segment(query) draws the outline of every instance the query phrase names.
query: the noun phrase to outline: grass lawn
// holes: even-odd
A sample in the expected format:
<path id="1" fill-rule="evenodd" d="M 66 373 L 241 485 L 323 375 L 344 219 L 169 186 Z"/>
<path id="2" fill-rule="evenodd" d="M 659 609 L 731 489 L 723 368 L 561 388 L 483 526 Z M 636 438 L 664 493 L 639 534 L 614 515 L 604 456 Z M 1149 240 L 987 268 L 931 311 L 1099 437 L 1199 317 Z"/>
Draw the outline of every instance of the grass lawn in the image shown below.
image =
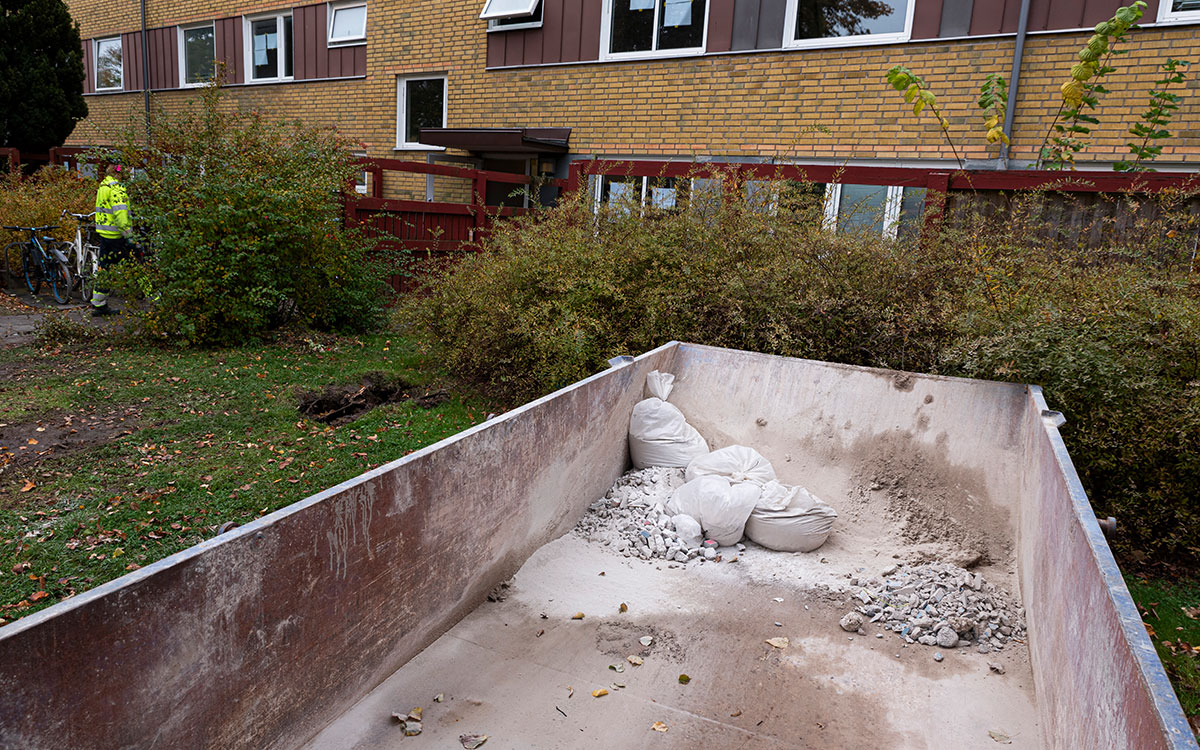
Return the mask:
<path id="1" fill-rule="evenodd" d="M 1160 580 L 1126 576 L 1126 582 L 1143 618 L 1159 656 L 1163 663 L 1194 730 L 1200 729 L 1200 580 Z"/>
<path id="2" fill-rule="evenodd" d="M 386 404 L 335 427 L 298 413 L 296 391 L 354 382 L 370 370 L 394 374 L 411 384 L 414 398 L 437 386 L 441 373 L 421 360 L 409 341 L 385 334 L 350 338 L 299 336 L 268 345 L 227 350 L 181 351 L 139 348 L 98 340 L 70 349 L 21 348 L 0 351 L 0 625 L 62 600 L 214 536 L 224 523 L 249 521 L 483 421 L 487 406 L 477 398 L 456 396 L 429 409 L 408 401 Z"/>

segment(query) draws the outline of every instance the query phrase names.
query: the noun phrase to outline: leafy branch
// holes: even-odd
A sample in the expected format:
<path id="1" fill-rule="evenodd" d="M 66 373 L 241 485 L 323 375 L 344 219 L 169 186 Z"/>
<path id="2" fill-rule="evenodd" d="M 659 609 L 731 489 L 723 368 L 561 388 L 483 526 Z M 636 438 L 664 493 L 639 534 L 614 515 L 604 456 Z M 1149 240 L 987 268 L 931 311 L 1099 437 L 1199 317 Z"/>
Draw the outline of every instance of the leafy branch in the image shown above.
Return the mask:
<path id="1" fill-rule="evenodd" d="M 1161 67 L 1166 76 L 1155 83 L 1161 88 L 1150 90 L 1151 105 L 1149 109 L 1141 115 L 1142 122 L 1135 123 L 1128 129 L 1131 134 L 1142 138 L 1141 143 L 1129 142 L 1127 145 L 1135 158 L 1132 162 L 1123 160 L 1114 164 L 1114 170 L 1125 172 L 1154 171 L 1153 169 L 1142 165 L 1142 161 L 1150 161 L 1158 157 L 1164 148 L 1162 144 L 1151 145 L 1152 141 L 1157 142 L 1173 136 L 1166 128 L 1170 122 L 1173 112 L 1179 108 L 1182 97 L 1166 90 L 1173 84 L 1182 84 L 1185 80 L 1185 70 L 1191 63 L 1187 61 L 1170 58 Z"/>
<path id="2" fill-rule="evenodd" d="M 1005 132 L 1002 124 L 1007 110 L 1008 102 L 1007 84 L 1002 76 L 994 73 L 988 75 L 980 91 L 980 95 L 977 102 L 979 107 L 985 111 L 986 140 L 990 144 L 1001 142 L 1007 145 L 1011 144 L 1009 137 Z"/>
<path id="3" fill-rule="evenodd" d="M 1081 137 L 1090 134 L 1092 125 L 1099 125 L 1099 119 L 1087 110 L 1097 110 L 1100 95 L 1110 92 L 1101 83 L 1102 78 L 1116 70 L 1111 64 L 1113 57 L 1128 52 L 1116 48 L 1142 16 L 1146 6 L 1145 0 L 1138 0 L 1129 6 L 1119 8 L 1111 19 L 1096 25 L 1094 34 L 1078 55 L 1080 62 L 1071 67 L 1071 79 L 1061 86 L 1062 102 L 1039 150 L 1037 168 L 1056 169 L 1073 168 L 1076 154 L 1088 145 Z"/>
<path id="4" fill-rule="evenodd" d="M 896 90 L 902 92 L 907 103 L 912 104 L 914 116 L 918 118 L 927 107 L 938 122 L 940 129 L 957 161 L 960 169 L 964 168 L 963 162 L 949 133 L 949 121 L 938 108 L 936 96 L 922 79 L 905 66 L 896 65 L 887 72 L 887 80 Z"/>

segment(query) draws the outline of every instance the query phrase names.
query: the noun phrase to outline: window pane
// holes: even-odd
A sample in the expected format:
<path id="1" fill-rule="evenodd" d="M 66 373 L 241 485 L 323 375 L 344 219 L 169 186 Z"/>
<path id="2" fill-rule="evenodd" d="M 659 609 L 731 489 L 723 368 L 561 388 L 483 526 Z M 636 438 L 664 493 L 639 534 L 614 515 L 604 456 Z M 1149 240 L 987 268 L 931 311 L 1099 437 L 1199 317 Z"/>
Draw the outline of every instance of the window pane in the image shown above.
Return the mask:
<path id="1" fill-rule="evenodd" d="M 795 39 L 814 39 L 869 34 L 895 33 L 904 31 L 908 6 L 914 0 L 798 0 Z"/>
<path id="2" fill-rule="evenodd" d="M 333 17 L 331 35 L 332 40 L 361 38 L 365 36 L 366 5 L 338 8 L 333 11 Z"/>
<path id="3" fill-rule="evenodd" d="M 100 89 L 121 88 L 123 79 L 122 60 L 122 46 L 119 39 L 113 39 L 100 41 L 97 46 L 97 56 L 96 87 Z"/>
<path id="4" fill-rule="evenodd" d="M 676 208 L 678 200 L 677 182 L 676 178 L 653 177 L 648 179 L 647 203 L 653 208 L 667 210 Z"/>
<path id="5" fill-rule="evenodd" d="M 213 28 L 210 26 L 196 29 L 189 29 L 184 31 L 185 62 L 185 82 L 190 83 L 200 83 L 211 79 L 214 73 L 215 41 Z"/>
<path id="6" fill-rule="evenodd" d="M 406 93 L 405 111 L 406 115 L 405 131 L 405 142 L 416 144 L 419 140 L 419 130 L 424 127 L 444 127 L 444 109 L 445 81 L 441 79 L 425 79 L 405 81 Z"/>
<path id="7" fill-rule="evenodd" d="M 886 186 L 850 185 L 841 186 L 841 198 L 839 204 L 837 226 L 839 231 L 866 231 L 882 233 L 883 215 L 888 190 Z"/>
<path id="8" fill-rule="evenodd" d="M 494 22 L 496 26 L 501 26 L 536 23 L 541 23 L 543 19 L 542 1 L 539 0 L 532 14 L 514 16 L 498 19 Z"/>
<path id="9" fill-rule="evenodd" d="M 276 18 L 255 21 L 252 25 L 253 32 L 252 43 L 252 77 L 257 79 L 278 77 L 279 48 L 278 23 Z"/>
<path id="10" fill-rule="evenodd" d="M 293 42 L 292 19 L 291 15 L 283 17 L 283 25 L 284 29 L 282 43 L 282 51 L 284 68 L 283 75 L 287 77 L 293 77 Z"/>
<path id="11" fill-rule="evenodd" d="M 660 26 L 658 44 L 658 49 L 672 49 L 700 47 L 703 42 L 705 0 L 661 0 Z"/>
<path id="12" fill-rule="evenodd" d="M 1200 11 L 1200 0 L 1174 0 L 1172 7 L 1172 12 L 1196 11 Z"/>
<path id="13" fill-rule="evenodd" d="M 656 0 L 612 0 L 611 53 L 647 51 L 652 50 L 653 42 Z"/>
<path id="14" fill-rule="evenodd" d="M 488 0 L 480 17 L 486 19 L 496 19 L 517 16 L 527 16 L 534 12 L 533 5 L 540 4 L 538 0 Z"/>
<path id="15" fill-rule="evenodd" d="M 899 239 L 912 239 L 917 237 L 920 231 L 922 214 L 926 197 L 926 188 L 903 187 L 898 233 Z"/>

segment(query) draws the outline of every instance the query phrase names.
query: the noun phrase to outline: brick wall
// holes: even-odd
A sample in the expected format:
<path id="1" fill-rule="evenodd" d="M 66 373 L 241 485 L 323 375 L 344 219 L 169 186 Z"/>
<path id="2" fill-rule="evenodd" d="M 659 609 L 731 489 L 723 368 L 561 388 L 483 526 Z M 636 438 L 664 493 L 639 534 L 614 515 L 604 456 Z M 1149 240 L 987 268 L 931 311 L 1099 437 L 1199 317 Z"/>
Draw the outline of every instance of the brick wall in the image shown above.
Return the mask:
<path id="1" fill-rule="evenodd" d="M 486 24 L 476 19 L 483 0 L 377 0 L 369 6 L 367 79 L 230 88 L 234 100 L 312 122 L 334 124 L 366 145 L 369 155 L 424 159 L 425 153 L 395 154 L 395 76 L 405 73 L 446 73 L 449 78 L 449 127 L 571 126 L 571 151 L 609 156 L 658 155 L 685 158 L 702 155 L 812 159 L 945 159 L 951 155 L 931 116 L 916 121 L 884 79 L 887 68 L 901 62 L 921 74 L 936 91 L 965 157 L 991 158 L 997 151 L 983 142 L 982 113 L 973 103 L 988 72 L 1007 72 L 1014 44 L 1011 38 L 746 54 L 486 71 Z M 1127 129 L 1144 109 L 1160 63 L 1169 56 L 1200 60 L 1200 45 L 1195 26 L 1145 28 L 1132 33 L 1129 55 L 1119 58 L 1100 111 L 1101 121 L 1080 161 L 1117 159 L 1126 156 Z M 1059 105 L 1059 88 L 1087 34 L 1032 35 L 1027 41 L 1013 140 L 1013 159 L 1032 159 Z M 140 94 L 89 96 L 90 118 L 78 126 L 68 145 L 93 143 L 120 128 L 141 106 Z M 1200 91 L 1193 79 L 1160 162 L 1200 162 Z M 137 4 L 126 0 L 71 0 L 85 37 L 137 27 Z M 150 0 L 150 26 L 201 20 L 280 6 L 191 0 L 167 7 Z M 195 95 L 192 91 L 154 93 L 155 102 L 169 111 Z"/>

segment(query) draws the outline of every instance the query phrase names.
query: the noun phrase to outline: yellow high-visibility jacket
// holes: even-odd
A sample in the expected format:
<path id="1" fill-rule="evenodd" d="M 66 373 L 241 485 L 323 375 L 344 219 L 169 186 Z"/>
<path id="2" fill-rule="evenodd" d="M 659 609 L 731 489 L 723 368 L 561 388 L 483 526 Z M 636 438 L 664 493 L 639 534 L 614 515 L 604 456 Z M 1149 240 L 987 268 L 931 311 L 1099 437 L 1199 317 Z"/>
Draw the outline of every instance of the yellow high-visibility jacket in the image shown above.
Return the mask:
<path id="1" fill-rule="evenodd" d="M 97 232 L 104 238 L 117 238 L 123 235 L 128 236 L 132 230 L 132 222 L 129 215 L 127 192 L 122 184 L 113 176 L 106 176 L 97 191 L 95 220 Z"/>

